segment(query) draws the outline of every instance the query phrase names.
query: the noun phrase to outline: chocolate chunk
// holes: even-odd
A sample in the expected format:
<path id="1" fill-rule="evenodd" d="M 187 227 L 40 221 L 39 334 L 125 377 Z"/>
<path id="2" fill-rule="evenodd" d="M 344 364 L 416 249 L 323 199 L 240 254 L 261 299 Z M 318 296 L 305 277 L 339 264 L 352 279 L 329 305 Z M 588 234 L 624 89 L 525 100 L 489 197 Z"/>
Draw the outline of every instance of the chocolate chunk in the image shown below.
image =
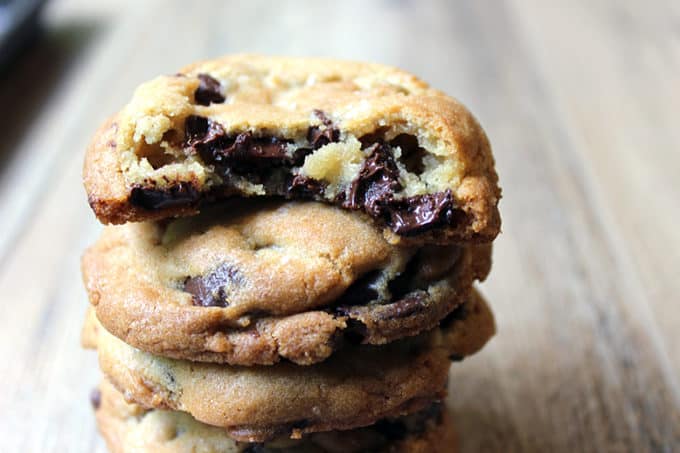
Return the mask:
<path id="1" fill-rule="evenodd" d="M 460 354 L 454 353 L 449 355 L 449 360 L 451 360 L 453 362 L 459 362 L 464 360 L 465 356 Z"/>
<path id="2" fill-rule="evenodd" d="M 375 320 L 384 321 L 398 319 L 407 318 L 426 309 L 429 299 L 427 293 L 421 290 L 417 290 L 394 302 L 386 303 L 380 306 L 380 310 L 375 316 Z M 361 316 L 361 310 L 356 306 L 362 304 L 344 304 L 335 308 L 334 312 L 339 316 L 347 317 L 347 328 L 345 332 L 350 338 L 354 337 L 363 340 L 367 333 L 366 326 L 356 318 Z"/>
<path id="3" fill-rule="evenodd" d="M 180 182 L 172 186 L 162 189 L 137 186 L 132 188 L 130 198 L 130 204 L 150 210 L 154 210 L 192 205 L 199 200 L 200 194 L 191 183 Z"/>
<path id="4" fill-rule="evenodd" d="M 358 139 L 361 143 L 361 148 L 366 149 L 377 143 L 385 143 L 385 135 L 389 128 L 384 126 L 378 128 L 373 132 L 366 134 L 362 136 Z"/>
<path id="5" fill-rule="evenodd" d="M 302 166 L 304 163 L 306 156 L 312 153 L 314 151 L 310 148 L 306 148 L 302 147 L 304 148 L 299 148 L 294 151 L 291 163 L 295 166 Z"/>
<path id="6" fill-rule="evenodd" d="M 370 215 L 374 217 L 380 217 L 385 213 L 385 209 L 391 202 L 394 192 L 402 188 L 398 180 L 399 170 L 387 146 L 383 144 L 376 143 L 370 148 L 371 152 L 364 162 L 357 178 L 351 183 L 348 193 L 348 197 L 344 206 L 353 209 L 363 209 Z"/>
<path id="7" fill-rule="evenodd" d="M 100 389 L 96 388 L 91 391 L 90 396 L 90 402 L 94 410 L 98 410 L 101 404 L 101 394 Z"/>
<path id="8" fill-rule="evenodd" d="M 388 224 L 395 233 L 407 236 L 420 233 L 441 226 L 452 225 L 460 221 L 461 217 L 465 215 L 463 211 L 454 207 L 451 191 L 442 192 L 415 196 L 391 201 Z"/>
<path id="9" fill-rule="evenodd" d="M 192 115 L 185 120 L 184 147 L 191 153 L 197 153 L 205 163 L 213 165 L 216 172 L 228 183 L 230 174 L 244 175 L 251 183 L 262 184 L 267 190 L 267 194 L 295 198 L 317 199 L 325 193 L 325 183 L 315 179 L 293 174 L 292 168 L 303 164 L 307 155 L 327 143 L 338 141 L 340 132 L 320 109 L 313 112 L 320 120 L 324 127 L 312 126 L 308 131 L 309 145 L 292 150 L 292 140 L 270 136 L 256 137 L 250 132 L 243 132 L 229 137 L 220 124 L 208 118 Z M 371 143 L 364 151 L 367 155 L 357 176 L 346 190 L 337 195 L 334 203 L 349 209 L 362 210 L 372 217 L 382 219 L 395 233 L 406 236 L 418 234 L 435 228 L 457 224 L 465 219 L 465 213 L 454 205 L 451 191 L 395 199 L 395 194 L 401 190 L 400 169 L 390 147 L 399 147 L 402 153 L 400 160 L 409 171 L 418 173 L 423 171 L 422 158 L 424 151 L 419 145 L 416 137 L 408 134 L 400 134 L 388 143 L 384 143 L 385 130 L 379 129 L 374 133 L 362 137 L 362 146 Z M 193 193 L 178 191 L 176 201 L 157 192 L 143 192 L 136 195 L 140 203 L 152 204 L 165 203 L 169 206 L 187 203 Z"/>
<path id="10" fill-rule="evenodd" d="M 399 170 L 389 146 L 382 142 L 379 137 L 369 134 L 361 138 L 363 144 L 372 143 L 367 149 L 370 153 L 364 162 L 358 176 L 350 185 L 343 206 L 352 209 L 362 209 L 374 218 L 385 218 L 389 227 L 396 233 L 402 235 L 413 235 L 441 226 L 452 225 L 463 220 L 465 215 L 463 211 L 454 207 L 451 191 L 414 196 L 398 200 L 394 199 L 394 193 L 402 188 L 399 178 Z M 399 146 L 402 151 L 402 160 L 409 171 L 417 173 L 422 171 L 422 149 L 418 145 L 417 137 L 406 134 L 401 134 L 390 141 L 390 146 Z"/>
<path id="11" fill-rule="evenodd" d="M 222 264 L 209 274 L 204 276 L 188 277 L 184 280 L 183 290 L 192 294 L 194 305 L 208 307 L 225 307 L 229 305 L 227 298 L 227 288 L 233 285 L 238 285 L 242 283 L 242 278 L 237 270 L 228 264 Z"/>
<path id="12" fill-rule="evenodd" d="M 198 153 L 205 162 L 211 164 L 217 164 L 221 163 L 222 155 L 221 151 L 226 148 L 233 145 L 234 140 L 227 138 L 226 133 L 220 124 L 210 119 L 201 116 L 191 115 L 185 119 L 185 147 L 189 148 Z"/>
<path id="13" fill-rule="evenodd" d="M 307 133 L 307 139 L 314 150 L 318 149 L 332 142 L 336 142 L 339 140 L 340 132 L 333 124 L 323 111 L 316 109 L 318 110 L 314 110 L 314 114 L 322 123 L 324 127 L 316 126 L 310 126 Z"/>
<path id="14" fill-rule="evenodd" d="M 274 137 L 254 138 L 250 132 L 238 134 L 232 146 L 221 151 L 224 160 L 230 163 L 237 168 L 241 167 L 256 168 L 263 169 L 280 166 L 287 164 L 291 164 L 291 160 L 286 152 L 287 148 L 287 142 L 278 138 Z"/>
<path id="15" fill-rule="evenodd" d="M 315 179 L 301 175 L 295 175 L 290 181 L 287 186 L 285 196 L 288 198 L 295 198 L 314 199 L 317 195 L 321 195 L 324 190 L 324 184 Z"/>
<path id="16" fill-rule="evenodd" d="M 205 117 L 194 115 L 190 115 L 185 120 L 185 142 L 187 147 L 219 147 L 223 146 L 222 140 L 226 138 L 226 133 L 220 124 L 212 120 Z"/>
<path id="17" fill-rule="evenodd" d="M 200 81 L 199 85 L 194 94 L 194 98 L 197 104 L 207 106 L 213 103 L 223 103 L 225 100 L 220 82 L 214 78 L 207 74 L 197 74 Z"/>
<path id="18" fill-rule="evenodd" d="M 185 146 L 194 149 L 206 163 L 214 165 L 224 174 L 233 171 L 237 173 L 247 173 L 270 168 L 293 164 L 293 160 L 300 159 L 304 160 L 304 152 L 292 157 L 287 154 L 288 141 L 275 137 L 265 137 L 259 138 L 253 137 L 252 132 L 244 132 L 232 137 L 228 137 L 221 125 L 205 117 L 191 115 L 185 121 Z"/>

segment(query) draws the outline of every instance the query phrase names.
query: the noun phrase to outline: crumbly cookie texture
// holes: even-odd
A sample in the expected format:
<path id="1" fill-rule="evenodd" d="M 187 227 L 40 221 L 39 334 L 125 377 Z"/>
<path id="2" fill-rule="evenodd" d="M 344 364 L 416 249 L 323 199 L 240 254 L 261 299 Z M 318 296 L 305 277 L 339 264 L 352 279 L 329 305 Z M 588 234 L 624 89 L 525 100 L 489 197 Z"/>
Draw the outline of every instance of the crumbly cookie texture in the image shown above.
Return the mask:
<path id="1" fill-rule="evenodd" d="M 90 202 L 98 218 L 105 223 L 120 223 L 194 214 L 202 204 L 236 194 L 244 196 L 276 195 L 294 199 L 311 198 L 366 213 L 383 225 L 394 240 L 451 242 L 492 240 L 501 228 L 497 205 L 500 195 L 489 141 L 473 115 L 460 103 L 405 72 L 381 65 L 321 59 L 237 55 L 190 65 L 174 75 L 159 77 L 139 86 L 129 103 L 99 129 L 87 151 L 83 179 Z"/>
<path id="2" fill-rule="evenodd" d="M 455 434 L 448 412 L 438 403 L 420 412 L 401 418 L 381 420 L 373 426 L 351 430 L 310 434 L 300 439 L 279 438 L 265 443 L 249 443 L 232 440 L 224 429 L 198 422 L 188 414 L 179 411 L 149 410 L 136 404 L 126 402 L 123 396 L 105 379 L 101 384 L 93 404 L 99 429 L 112 453 L 283 453 L 303 452 L 308 453 L 359 453 L 368 451 L 380 453 L 451 453 L 456 450 Z"/>
<path id="3" fill-rule="evenodd" d="M 109 331 L 134 347 L 169 357 L 243 365 L 272 364 L 284 358 L 306 366 L 323 360 L 348 341 L 379 345 L 429 329 L 467 299 L 473 280 L 485 278 L 490 268 L 490 245 L 404 247 L 389 244 L 367 219 L 329 205 L 313 202 L 270 202 L 252 199 L 238 200 L 209 209 L 197 216 L 161 223 L 146 222 L 107 227 L 99 241 L 84 254 L 82 268 L 89 299 L 96 308 L 98 318 Z"/>
<path id="4" fill-rule="evenodd" d="M 450 359 L 460 359 L 479 350 L 494 333 L 493 315 L 479 295 L 454 315 L 442 322 L 442 326 L 419 336 L 378 347 L 364 346 L 344 350 L 325 361 L 312 367 L 302 367 L 288 363 L 281 363 L 268 367 L 239 367 L 183 361 L 158 357 L 131 347 L 103 329 L 90 311 L 83 333 L 83 344 L 87 347 L 96 346 L 102 371 L 127 398 L 147 408 L 180 410 L 190 414 L 199 421 L 226 429 L 233 439 L 259 443 L 285 434 L 297 438 L 306 433 L 347 429 L 370 425 L 383 418 L 401 416 L 419 411 L 445 396 Z"/>

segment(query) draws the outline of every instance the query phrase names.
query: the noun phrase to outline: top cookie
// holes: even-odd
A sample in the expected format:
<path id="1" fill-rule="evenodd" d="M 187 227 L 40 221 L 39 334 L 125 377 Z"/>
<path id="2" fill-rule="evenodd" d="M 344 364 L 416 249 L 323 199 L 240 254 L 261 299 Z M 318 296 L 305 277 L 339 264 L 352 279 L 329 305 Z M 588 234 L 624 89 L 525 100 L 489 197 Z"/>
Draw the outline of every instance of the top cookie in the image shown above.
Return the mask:
<path id="1" fill-rule="evenodd" d="M 87 151 L 84 170 L 84 181 L 90 204 L 103 223 L 120 223 L 195 214 L 202 204 L 230 196 L 276 195 L 292 199 L 313 199 L 364 212 L 376 220 L 395 241 L 407 236 L 410 240 L 435 242 L 490 241 L 497 235 L 501 224 L 497 206 L 500 195 L 490 145 L 480 125 L 465 107 L 406 72 L 380 65 L 332 60 L 235 55 L 188 66 L 174 76 L 161 76 L 139 86 L 128 105 L 99 129 Z"/>

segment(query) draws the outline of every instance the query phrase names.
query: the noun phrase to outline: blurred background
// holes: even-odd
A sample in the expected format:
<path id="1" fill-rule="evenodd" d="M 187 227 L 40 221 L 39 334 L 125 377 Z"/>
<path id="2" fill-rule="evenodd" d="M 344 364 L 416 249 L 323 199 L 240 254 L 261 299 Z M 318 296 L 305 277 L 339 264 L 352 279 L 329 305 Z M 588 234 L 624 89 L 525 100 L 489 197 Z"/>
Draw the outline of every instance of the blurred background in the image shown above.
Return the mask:
<path id="1" fill-rule="evenodd" d="M 102 230 L 89 209 L 80 178 L 84 148 L 100 122 L 125 104 L 138 84 L 159 74 L 170 74 L 189 62 L 235 52 L 335 57 L 384 63 L 404 68 L 464 102 L 480 120 L 492 141 L 504 194 L 501 204 L 505 230 L 496 242 L 494 271 L 482 287 L 495 311 L 500 331 L 483 352 L 453 367 L 448 404 L 455 416 L 462 451 L 680 451 L 680 97 L 680 2 L 623 0 L 340 1 L 170 1 L 0 0 L 0 276 L 0 451 L 80 452 L 105 451 L 96 433 L 87 395 L 98 381 L 95 353 L 79 349 L 79 331 L 87 303 L 79 274 L 79 256 Z"/>

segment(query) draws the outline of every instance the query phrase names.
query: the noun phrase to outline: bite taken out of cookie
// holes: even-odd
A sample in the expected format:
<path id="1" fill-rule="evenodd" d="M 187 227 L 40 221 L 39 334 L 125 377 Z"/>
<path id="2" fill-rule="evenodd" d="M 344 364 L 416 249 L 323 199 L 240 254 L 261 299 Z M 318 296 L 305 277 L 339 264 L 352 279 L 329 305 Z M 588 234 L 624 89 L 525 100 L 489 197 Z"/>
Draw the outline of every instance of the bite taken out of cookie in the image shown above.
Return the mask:
<path id="1" fill-rule="evenodd" d="M 191 65 L 174 75 L 162 76 L 140 85 L 127 105 L 104 124 L 96 134 L 86 154 L 84 181 L 90 204 L 101 222 L 114 224 L 195 214 L 205 205 L 232 196 L 277 196 L 292 199 L 312 199 L 368 214 L 395 241 L 442 243 L 491 241 L 501 229 L 497 206 L 500 194 L 489 142 L 478 122 L 463 105 L 406 72 L 386 66 L 334 60 L 237 55 Z"/>

